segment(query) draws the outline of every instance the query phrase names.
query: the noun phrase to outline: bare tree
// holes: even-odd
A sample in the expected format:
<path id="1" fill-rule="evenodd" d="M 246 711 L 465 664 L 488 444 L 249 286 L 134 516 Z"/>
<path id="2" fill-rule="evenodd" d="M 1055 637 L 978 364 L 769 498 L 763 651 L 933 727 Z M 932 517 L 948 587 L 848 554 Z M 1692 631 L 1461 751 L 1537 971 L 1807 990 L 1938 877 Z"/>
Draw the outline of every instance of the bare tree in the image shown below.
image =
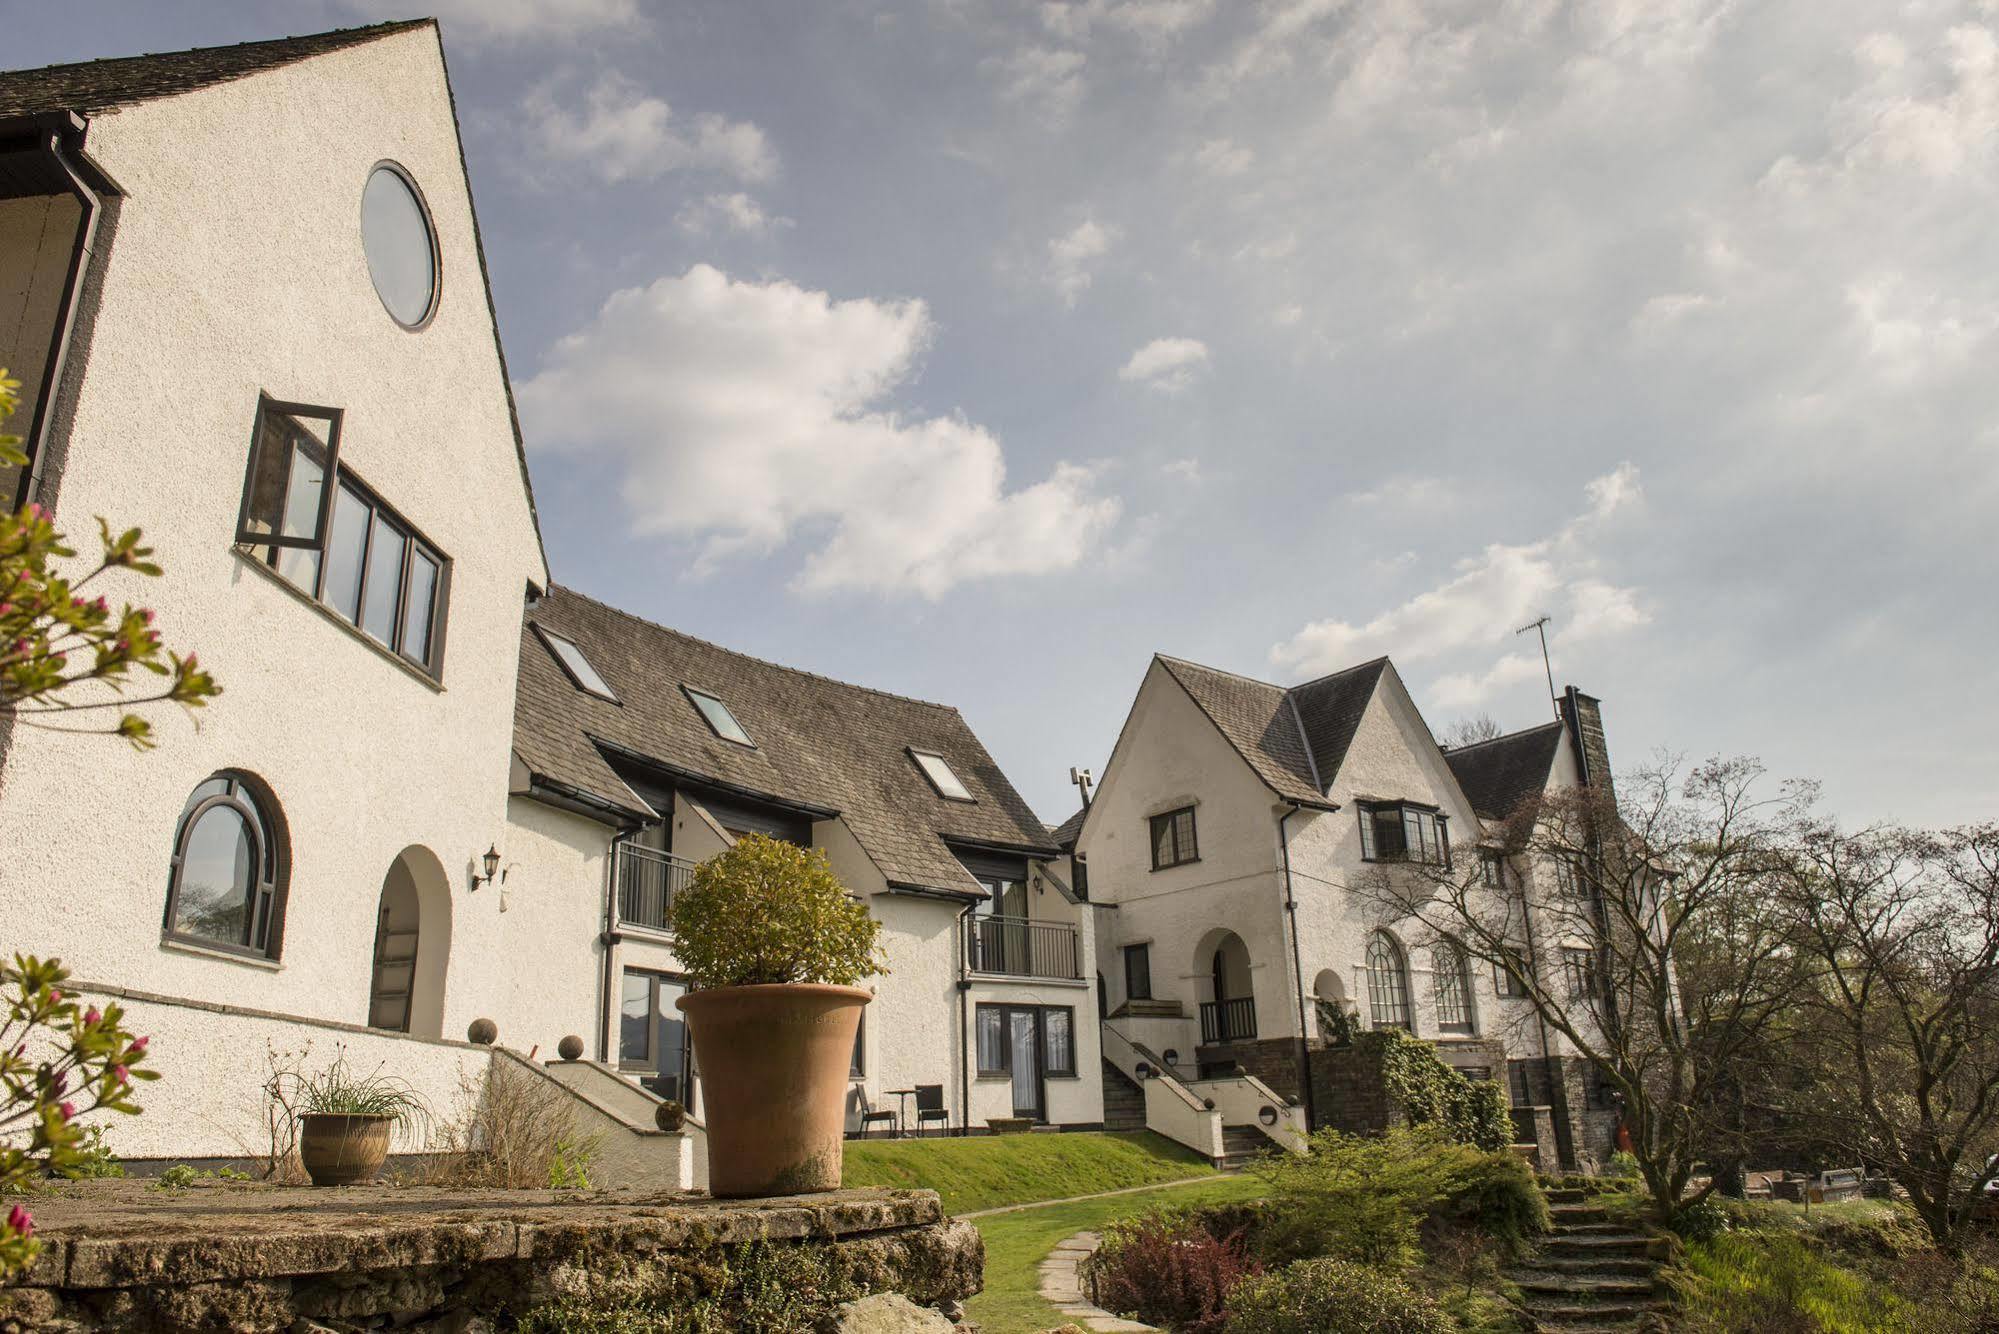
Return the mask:
<path id="1" fill-rule="evenodd" d="M 1504 734 L 1501 725 L 1487 713 L 1479 714 L 1458 719 L 1445 728 L 1438 740 L 1445 749 L 1456 749 L 1495 739 Z"/>
<path id="2" fill-rule="evenodd" d="M 1390 911 L 1502 972 L 1546 1028 L 1563 1037 L 1620 1096 L 1634 1156 L 1662 1221 L 1715 1189 L 1713 1179 L 1688 1195 L 1700 1165 L 1731 1152 L 1739 1121 L 1729 1083 L 1796 991 L 1798 969 L 1768 882 L 1780 863 L 1780 834 L 1810 794 L 1789 788 L 1773 798 L 1759 795 L 1760 766 L 1749 760 L 1713 760 L 1682 775 L 1672 763 L 1628 777 L 1621 807 L 1600 789 L 1574 789 L 1531 800 L 1494 830 L 1477 857 L 1461 857 L 1457 868 L 1385 867 L 1374 877 L 1374 894 Z"/>
<path id="3" fill-rule="evenodd" d="M 1931 834 L 1887 827 L 1848 834 L 1822 824 L 1802 830 L 1786 888 L 1802 946 L 1819 969 L 1800 1031 L 1800 1055 L 1818 1074 L 1793 1114 L 1862 1160 L 1877 1165 L 1902 1187 L 1938 1247 L 1958 1251 L 1999 1154 L 1999 823 Z"/>

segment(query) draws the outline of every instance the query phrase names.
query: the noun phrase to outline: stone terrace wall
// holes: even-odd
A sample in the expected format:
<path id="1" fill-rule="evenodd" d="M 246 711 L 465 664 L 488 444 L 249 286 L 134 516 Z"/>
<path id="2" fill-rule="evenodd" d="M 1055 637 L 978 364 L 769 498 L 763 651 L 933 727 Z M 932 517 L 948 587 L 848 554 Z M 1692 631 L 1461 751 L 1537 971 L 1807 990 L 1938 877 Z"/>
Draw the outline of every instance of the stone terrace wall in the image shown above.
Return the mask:
<path id="1" fill-rule="evenodd" d="M 101 1331 L 226 1329 L 247 1334 L 296 1328 L 464 1330 L 470 1321 L 565 1300 L 608 1300 L 663 1291 L 677 1279 L 712 1272 L 727 1248 L 753 1241 L 816 1246 L 870 1291 L 896 1291 L 951 1314 L 982 1285 L 983 1245 L 972 1225 L 946 1218 L 934 1192 L 867 1190 L 744 1202 L 621 1193 L 450 1191 L 427 1188 L 367 1187 L 325 1190 L 209 1182 L 172 1194 L 134 1181 L 81 1182 L 32 1203 L 45 1244 L 32 1269 L 0 1293 L 0 1330 L 94 1334 Z"/>

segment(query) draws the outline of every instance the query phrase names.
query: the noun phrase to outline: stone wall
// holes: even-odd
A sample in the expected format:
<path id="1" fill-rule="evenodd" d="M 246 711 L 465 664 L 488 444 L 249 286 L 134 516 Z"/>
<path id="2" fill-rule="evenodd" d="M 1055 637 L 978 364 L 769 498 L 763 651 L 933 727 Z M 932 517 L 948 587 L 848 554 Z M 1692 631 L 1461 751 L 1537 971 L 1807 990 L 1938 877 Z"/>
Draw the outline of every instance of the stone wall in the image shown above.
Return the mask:
<path id="1" fill-rule="evenodd" d="M 1254 1076 L 1284 1097 L 1295 1102 L 1300 1097 L 1300 1081 L 1298 1077 L 1298 1044 L 1295 1038 L 1273 1038 L 1238 1042 L 1202 1045 L 1196 1049 L 1196 1062 L 1202 1078 L 1232 1063 L 1239 1072 Z"/>
<path id="2" fill-rule="evenodd" d="M 1347 1133 L 1376 1133 L 1404 1124 L 1401 1109 L 1386 1088 L 1378 1049 L 1365 1044 L 1318 1049 L 1309 1053 L 1312 1087 L 1312 1103 L 1316 1129 L 1333 1129 Z"/>
<path id="3" fill-rule="evenodd" d="M 79 1182 L 33 1204 L 44 1246 L 32 1268 L 0 1291 L 0 1330 L 95 1334 L 99 1331 L 377 1329 L 454 1330 L 561 1302 L 604 1303 L 707 1290 L 732 1249 L 755 1242 L 816 1248 L 830 1267 L 870 1292 L 896 1291 L 952 1315 L 982 1284 L 983 1246 L 975 1228 L 945 1216 L 934 1192 L 865 1190 L 747 1202 L 618 1192 L 448 1191 L 422 1187 L 288 1188 L 211 1181 L 171 1193 L 133 1181 Z"/>

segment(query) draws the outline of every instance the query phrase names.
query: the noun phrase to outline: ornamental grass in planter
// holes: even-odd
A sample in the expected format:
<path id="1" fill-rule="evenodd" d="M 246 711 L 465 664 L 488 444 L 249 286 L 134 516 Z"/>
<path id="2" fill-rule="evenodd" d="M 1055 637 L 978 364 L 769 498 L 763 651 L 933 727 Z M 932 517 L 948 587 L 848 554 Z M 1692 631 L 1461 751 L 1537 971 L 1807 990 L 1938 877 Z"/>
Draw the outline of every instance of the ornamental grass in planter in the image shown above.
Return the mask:
<path id="1" fill-rule="evenodd" d="M 886 971 L 878 942 L 879 925 L 835 877 L 823 852 L 751 834 L 697 868 L 689 885 L 676 893 L 669 914 L 676 952 L 692 989 L 675 1003 L 687 1016 L 706 1103 L 710 1192 L 721 1199 L 832 1191 L 841 1183 L 847 1078 L 862 1007 L 873 997 L 855 984 Z"/>
<path id="2" fill-rule="evenodd" d="M 429 1112 L 421 1098 L 402 1081 L 378 1072 L 358 1077 L 347 1068 L 344 1049 L 325 1070 L 317 1074 L 292 1074 L 290 1089 L 273 1091 L 296 1121 L 298 1154 L 314 1186 L 336 1186 L 371 1183 L 378 1177 L 385 1163 L 395 1131 L 428 1122 Z"/>

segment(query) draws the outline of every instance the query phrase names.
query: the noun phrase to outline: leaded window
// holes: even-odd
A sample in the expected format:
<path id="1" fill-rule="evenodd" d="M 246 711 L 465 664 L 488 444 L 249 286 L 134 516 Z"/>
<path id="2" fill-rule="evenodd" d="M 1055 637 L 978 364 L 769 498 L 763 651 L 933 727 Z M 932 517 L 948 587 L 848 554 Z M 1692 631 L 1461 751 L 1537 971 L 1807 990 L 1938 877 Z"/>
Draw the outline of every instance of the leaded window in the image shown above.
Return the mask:
<path id="1" fill-rule="evenodd" d="M 1150 837 L 1152 852 L 1152 870 L 1158 870 L 1199 860 L 1194 807 L 1190 806 L 1150 817 Z"/>
<path id="2" fill-rule="evenodd" d="M 1377 932 L 1369 941 L 1366 954 L 1371 1021 L 1375 1029 L 1398 1028 L 1413 1032 L 1413 1027 L 1406 959 L 1398 943 L 1385 932 Z"/>
<path id="3" fill-rule="evenodd" d="M 1450 862 L 1448 818 L 1432 808 L 1407 804 L 1359 803 L 1358 808 L 1363 860 L 1389 862 L 1409 861 L 1449 868 Z"/>
<path id="4" fill-rule="evenodd" d="M 1433 958 L 1438 1026 L 1443 1032 L 1468 1033 L 1473 1032 L 1473 1018 L 1468 961 L 1464 951 L 1454 944 L 1445 943 L 1436 947 Z"/>

